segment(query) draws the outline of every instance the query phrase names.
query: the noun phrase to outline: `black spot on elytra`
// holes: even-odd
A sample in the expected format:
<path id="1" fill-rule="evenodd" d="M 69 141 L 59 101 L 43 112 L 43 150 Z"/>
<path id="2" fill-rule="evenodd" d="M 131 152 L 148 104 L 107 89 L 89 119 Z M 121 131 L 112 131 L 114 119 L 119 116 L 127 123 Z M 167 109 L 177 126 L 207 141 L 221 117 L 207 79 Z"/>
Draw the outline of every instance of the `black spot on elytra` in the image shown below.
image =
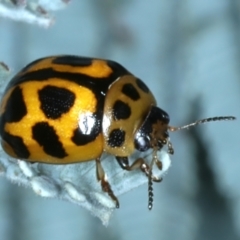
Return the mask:
<path id="1" fill-rule="evenodd" d="M 91 119 L 86 118 L 80 125 L 83 124 L 85 126 L 82 126 L 83 127 L 85 132 L 82 131 L 84 130 L 80 128 L 82 127 L 80 126 L 74 130 L 73 135 L 71 139 L 77 146 L 82 146 L 94 141 L 101 131 L 101 124 L 102 120 L 95 114 L 94 113 L 91 117 Z M 88 121 L 89 119 L 89 123 Z"/>
<path id="2" fill-rule="evenodd" d="M 29 72 L 25 71 L 30 67 L 34 67 L 34 64 L 38 63 L 42 63 L 44 67 L 44 62 L 50 58 L 45 58 L 39 59 L 33 62 L 28 65 L 13 78 L 9 83 L 5 91 L 7 91 L 13 87 L 22 83 L 28 82 L 34 80 L 34 81 L 45 82 L 52 79 L 60 79 L 69 81 L 69 84 L 74 83 L 86 88 L 91 89 L 96 98 L 96 117 L 98 120 L 97 126 L 91 135 L 94 140 L 101 130 L 100 126 L 101 126 L 103 114 L 104 104 L 106 95 L 109 90 L 109 86 L 118 79 L 122 76 L 131 74 L 124 67 L 117 63 L 113 61 L 106 60 L 106 65 L 110 67 L 113 71 L 108 75 L 110 76 L 102 77 L 100 82 L 98 77 L 93 77 L 86 74 L 66 71 L 67 72 L 59 71 L 50 65 L 45 65 L 45 68 L 39 69 Z M 52 60 L 54 64 L 60 64 L 60 62 L 66 64 L 66 61 L 70 59 L 70 61 L 80 64 L 82 66 L 89 66 L 93 59 L 85 57 L 79 57 L 75 56 L 74 59 L 70 56 L 66 55 L 67 56 L 58 57 Z M 77 128 L 75 135 L 75 139 L 82 139 L 82 133 Z M 5 123 L 3 118 L 2 125 L 6 124 Z M 0 123 L 0 129 L 1 127 L 1 121 Z M 81 142 L 81 140 L 78 141 Z"/>
<path id="3" fill-rule="evenodd" d="M 32 127 L 32 133 L 33 139 L 37 141 L 40 146 L 42 146 L 45 153 L 53 157 L 59 158 L 63 158 L 67 156 L 67 155 L 63 147 L 61 142 L 60 142 L 55 130 L 55 129 L 46 122 L 39 122 Z"/>
<path id="4" fill-rule="evenodd" d="M 83 67 L 90 66 L 92 63 L 92 59 L 90 58 L 81 57 L 77 56 L 72 56 L 66 55 L 68 56 L 60 56 L 54 59 L 53 59 L 52 63 L 62 65 L 68 65 L 78 67 Z"/>
<path id="5" fill-rule="evenodd" d="M 75 98 L 75 94 L 70 91 L 66 89 L 53 86 L 49 85 L 47 85 L 42 89 L 38 91 L 39 97 L 41 104 L 40 108 L 44 113 L 47 118 L 54 119 L 60 118 L 62 114 L 66 113 L 70 110 L 74 103 Z"/>
<path id="6" fill-rule="evenodd" d="M 30 155 L 28 149 L 24 143 L 22 138 L 18 136 L 14 136 L 6 132 L 3 132 L 2 136 L 3 140 L 7 142 L 11 147 L 16 155 L 21 159 L 28 159 Z"/>
<path id="7" fill-rule="evenodd" d="M 128 119 L 129 118 L 131 114 L 131 110 L 128 104 L 127 104 L 120 100 L 118 100 L 114 103 L 113 108 L 113 116 L 115 120 L 126 119 Z"/>
<path id="8" fill-rule="evenodd" d="M 124 131 L 120 129 L 114 129 L 114 131 L 113 129 L 109 135 L 108 144 L 108 145 L 112 147 L 121 147 L 123 144 L 125 140 L 125 131 Z"/>
<path id="9" fill-rule="evenodd" d="M 122 93 L 123 93 L 131 99 L 135 101 L 139 99 L 140 99 L 140 95 L 137 90 L 132 84 L 128 83 L 126 84 L 124 84 L 122 89 Z"/>
<path id="10" fill-rule="evenodd" d="M 95 134 L 84 135 L 86 134 L 83 134 L 78 128 L 76 129 L 75 129 L 73 133 L 73 137 L 70 139 L 78 146 L 82 146 L 87 144 L 95 140 L 96 136 L 93 135 Z"/>
<path id="11" fill-rule="evenodd" d="M 5 108 L 6 109 L 3 115 L 3 118 L 5 122 L 17 122 L 21 120 L 27 113 L 27 108 L 26 108 L 22 92 L 22 90 L 20 87 L 16 87 L 12 92 L 11 95 L 10 95 Z"/>
<path id="12" fill-rule="evenodd" d="M 149 93 L 150 90 L 149 89 L 145 83 L 139 79 L 136 79 L 136 82 L 139 88 L 146 93 Z"/>

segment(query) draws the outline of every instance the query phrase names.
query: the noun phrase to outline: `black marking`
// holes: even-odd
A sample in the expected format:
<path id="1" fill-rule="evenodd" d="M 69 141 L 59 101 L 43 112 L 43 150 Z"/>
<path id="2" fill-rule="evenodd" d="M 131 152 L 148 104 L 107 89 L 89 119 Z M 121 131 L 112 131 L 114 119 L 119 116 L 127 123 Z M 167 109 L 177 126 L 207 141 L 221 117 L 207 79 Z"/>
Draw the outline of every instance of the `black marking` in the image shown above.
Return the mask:
<path id="1" fill-rule="evenodd" d="M 130 74 L 126 69 L 119 64 L 113 61 L 106 61 L 106 64 L 112 69 L 112 73 L 105 77 L 101 77 L 101 81 L 96 77 L 89 76 L 86 74 L 70 72 L 59 72 L 50 67 L 37 70 L 29 72 L 19 72 L 9 83 L 7 87 L 6 91 L 12 87 L 21 83 L 30 81 L 34 80 L 35 81 L 46 81 L 53 78 L 58 79 L 66 80 L 87 88 L 92 90 L 96 97 L 97 101 L 97 110 L 100 111 L 96 114 L 100 114 L 101 119 L 103 110 L 105 97 L 110 85 L 120 77 L 126 75 Z M 83 61 L 88 62 L 92 61 L 92 58 L 75 57 L 75 59 L 79 58 L 79 61 Z M 36 62 L 44 61 L 49 58 L 42 58 L 42 59 L 34 61 Z M 69 56 L 65 56 L 66 59 Z M 34 64 L 29 64 L 32 66 Z"/>
<path id="2" fill-rule="evenodd" d="M 95 140 L 96 138 L 96 136 L 94 134 L 86 135 L 81 132 L 79 128 L 75 129 L 73 133 L 73 137 L 70 139 L 78 146 L 83 146 Z"/>
<path id="3" fill-rule="evenodd" d="M 101 125 L 102 119 L 99 119 L 96 114 L 94 114 L 92 115 L 93 119 L 91 120 L 95 123 L 93 125 L 89 126 L 87 121 L 83 123 L 83 124 L 87 125 L 84 127 L 87 129 L 87 133 L 81 131 L 80 126 L 76 129 L 75 129 L 73 133 L 73 137 L 70 139 L 78 146 L 82 146 L 94 141 L 101 131 Z"/>
<path id="4" fill-rule="evenodd" d="M 70 110 L 74 103 L 75 99 L 75 94 L 72 92 L 64 88 L 60 88 L 55 86 L 48 85 L 38 91 L 39 97 L 41 104 L 40 108 L 44 113 L 47 118 L 54 119 L 60 118 L 62 114 L 66 113 Z"/>
<path id="5" fill-rule="evenodd" d="M 6 91 L 14 86 L 25 82 L 32 81 L 47 81 L 52 78 L 65 80 L 69 81 L 69 85 L 72 82 L 89 89 L 94 93 L 97 101 L 96 110 L 95 114 L 97 119 L 99 120 L 101 127 L 102 116 L 103 118 L 103 112 L 105 97 L 110 85 L 118 79 L 119 77 L 130 74 L 124 67 L 114 61 L 110 61 L 106 60 L 106 64 L 112 69 L 112 73 L 109 76 L 101 78 L 101 81 L 96 77 L 89 76 L 85 74 L 70 72 L 59 72 L 50 67 L 52 66 L 29 72 L 25 72 L 21 71 L 10 81 L 7 87 Z M 47 60 L 49 58 L 44 58 L 37 60 L 33 63 L 31 63 L 24 69 L 26 70 L 28 66 L 34 66 L 34 63 L 39 63 L 39 62 Z M 92 58 L 87 58 L 79 57 L 80 60 L 87 62 L 92 60 Z M 96 127 L 97 131 L 100 131 L 96 135 L 100 134 L 101 128 Z"/>
<path id="6" fill-rule="evenodd" d="M 29 153 L 28 149 L 24 143 L 22 138 L 18 136 L 14 136 L 4 131 L 2 134 L 2 136 L 3 140 L 7 142 L 11 147 L 15 154 L 21 159 L 28 159 L 30 155 L 30 151 Z"/>
<path id="7" fill-rule="evenodd" d="M 126 85 L 125 83 L 122 89 L 122 93 L 123 93 L 130 98 L 135 101 L 139 99 L 140 99 L 140 95 L 136 89 L 132 84 L 128 83 Z"/>
<path id="8" fill-rule="evenodd" d="M 55 131 L 55 129 L 46 122 L 39 122 L 32 127 L 32 131 L 33 139 L 35 139 L 38 143 L 41 147 L 42 146 L 45 153 L 53 157 L 59 158 L 63 158 L 67 156 L 67 154 L 64 149 L 61 142 L 60 142 L 58 137 Z"/>
<path id="9" fill-rule="evenodd" d="M 91 65 L 93 59 L 89 58 L 75 56 L 71 56 L 67 55 L 68 56 L 60 56 L 54 59 L 53 59 L 52 63 L 55 64 L 64 65 L 68 65 L 78 67 L 86 67 Z"/>
<path id="10" fill-rule="evenodd" d="M 124 131 L 120 129 L 114 129 L 114 131 L 113 129 L 109 135 L 108 144 L 108 145 L 114 148 L 115 147 L 121 147 L 123 144 L 125 140 L 125 131 Z"/>
<path id="11" fill-rule="evenodd" d="M 140 89 L 146 93 L 149 93 L 150 90 L 149 89 L 145 83 L 141 80 L 137 78 L 136 81 L 137 84 Z"/>
<path id="12" fill-rule="evenodd" d="M 5 106 L 5 111 L 3 115 L 3 119 L 2 120 L 6 122 L 17 122 L 21 120 L 27 113 L 27 108 L 26 108 L 22 92 L 22 90 L 20 87 L 16 87 L 12 92 L 7 101 L 6 108 Z"/>
<path id="13" fill-rule="evenodd" d="M 114 103 L 113 108 L 113 116 L 115 120 L 128 119 L 130 117 L 131 113 L 131 109 L 128 104 L 123 102 L 124 101 L 118 100 Z"/>
<path id="14" fill-rule="evenodd" d="M 50 66 L 45 68 L 29 72 L 25 72 L 21 71 L 8 83 L 7 90 L 15 85 L 25 82 L 34 80 L 37 81 L 46 81 L 52 78 L 57 78 L 74 82 L 82 86 L 88 87 L 94 91 L 106 93 L 108 90 L 109 85 L 113 83 L 117 79 L 122 76 L 130 74 L 124 67 L 117 63 L 113 61 L 106 60 L 106 64 L 112 69 L 112 73 L 106 77 L 102 77 L 100 82 L 98 77 L 93 77 L 86 74 L 70 72 L 59 72 L 55 70 Z M 93 60 L 92 58 L 80 57 L 75 57 L 75 59 L 79 58 L 79 61 L 85 62 L 85 63 L 89 62 Z M 36 63 L 47 60 L 49 58 L 43 58 L 33 62 L 25 67 L 32 66 Z M 69 57 L 73 57 L 65 55 L 63 59 Z M 54 61 L 59 58 L 56 58 Z"/>

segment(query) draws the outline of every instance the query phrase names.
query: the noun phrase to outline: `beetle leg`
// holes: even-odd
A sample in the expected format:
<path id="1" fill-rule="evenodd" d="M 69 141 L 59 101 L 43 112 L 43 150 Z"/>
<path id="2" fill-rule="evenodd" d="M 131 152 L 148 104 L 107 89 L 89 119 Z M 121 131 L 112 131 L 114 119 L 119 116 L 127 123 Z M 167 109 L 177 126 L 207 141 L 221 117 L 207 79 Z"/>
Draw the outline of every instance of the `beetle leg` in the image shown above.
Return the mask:
<path id="1" fill-rule="evenodd" d="M 162 170 L 162 162 L 160 160 L 156 159 L 155 158 L 155 163 L 159 170 Z"/>
<path id="2" fill-rule="evenodd" d="M 139 158 L 135 160 L 132 164 L 133 165 L 129 165 L 128 157 L 117 157 L 116 155 L 116 158 L 119 164 L 124 170 L 131 171 L 136 169 L 140 169 L 145 173 L 148 178 L 150 174 L 151 175 L 151 173 L 149 165 L 145 162 L 143 158 Z M 153 181 L 158 182 L 162 181 L 162 179 L 154 176 L 151 176 L 152 182 Z M 157 164 L 158 168 L 159 167 L 161 166 Z"/>
<path id="3" fill-rule="evenodd" d="M 119 208 L 119 202 L 117 198 L 114 194 L 109 183 L 107 179 L 107 175 L 105 173 L 100 161 L 100 158 L 97 158 L 96 161 L 96 174 L 98 181 L 101 181 L 101 186 L 103 191 L 107 193 L 116 204 L 116 208 Z"/>

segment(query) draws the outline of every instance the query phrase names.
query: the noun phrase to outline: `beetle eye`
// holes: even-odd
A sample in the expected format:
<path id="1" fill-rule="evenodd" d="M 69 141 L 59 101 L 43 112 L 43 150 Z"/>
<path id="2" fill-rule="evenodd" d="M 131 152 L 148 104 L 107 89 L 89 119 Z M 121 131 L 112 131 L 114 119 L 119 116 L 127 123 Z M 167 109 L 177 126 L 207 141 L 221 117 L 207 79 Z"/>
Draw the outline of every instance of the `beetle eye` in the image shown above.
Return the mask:
<path id="1" fill-rule="evenodd" d="M 148 150 L 150 147 L 150 141 L 147 137 L 143 136 L 138 137 L 135 141 L 135 148 L 138 150 L 143 152 Z"/>
<path id="2" fill-rule="evenodd" d="M 169 120 L 169 115 L 165 112 L 162 110 L 161 109 L 162 113 L 161 120 L 167 124 L 169 123 L 170 119 Z"/>

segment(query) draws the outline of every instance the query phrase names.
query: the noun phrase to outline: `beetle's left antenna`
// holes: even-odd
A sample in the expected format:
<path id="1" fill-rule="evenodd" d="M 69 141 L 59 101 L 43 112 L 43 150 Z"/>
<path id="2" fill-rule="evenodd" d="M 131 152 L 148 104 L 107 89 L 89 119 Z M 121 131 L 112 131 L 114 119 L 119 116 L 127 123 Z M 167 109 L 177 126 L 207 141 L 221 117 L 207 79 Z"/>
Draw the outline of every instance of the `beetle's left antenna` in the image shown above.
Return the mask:
<path id="1" fill-rule="evenodd" d="M 232 116 L 218 116 L 216 117 L 207 118 L 199 120 L 198 120 L 194 122 L 180 127 L 176 127 L 170 126 L 169 125 L 168 130 L 173 132 L 176 131 L 184 129 L 187 129 L 194 126 L 205 123 L 215 121 L 223 121 L 236 120 L 236 117 Z"/>

